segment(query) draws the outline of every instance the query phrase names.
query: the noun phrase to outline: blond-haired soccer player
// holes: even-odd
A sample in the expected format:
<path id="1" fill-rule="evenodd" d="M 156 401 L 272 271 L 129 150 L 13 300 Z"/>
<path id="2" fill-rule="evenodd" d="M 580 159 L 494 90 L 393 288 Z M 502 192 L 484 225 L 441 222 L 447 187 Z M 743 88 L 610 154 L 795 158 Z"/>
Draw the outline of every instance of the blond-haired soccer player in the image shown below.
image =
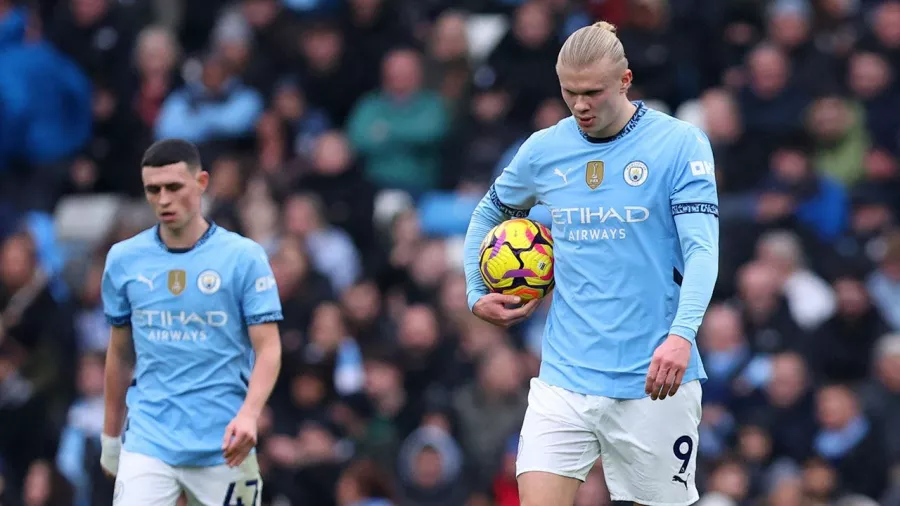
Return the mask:
<path id="1" fill-rule="evenodd" d="M 510 217 L 526 217 L 530 208 L 540 203 L 550 208 L 554 241 L 556 286 L 544 333 L 539 377 L 531 381 L 529 403 L 520 436 L 517 466 L 521 503 L 526 506 L 572 505 L 579 485 L 600 457 L 612 499 L 650 506 L 690 505 L 699 499 L 694 477 L 701 406 L 701 381 L 707 378 L 694 340 L 718 275 L 718 205 L 712 152 L 706 136 L 697 128 L 627 98 L 633 75 L 613 25 L 602 22 L 578 30 L 563 44 L 556 67 L 563 96 L 573 115 L 529 137 L 474 212 L 466 238 L 466 267 L 469 307 L 482 319 L 506 327 L 527 318 L 539 302 L 510 309 L 516 298 L 488 292 L 479 275 L 478 248 L 488 229 Z"/>

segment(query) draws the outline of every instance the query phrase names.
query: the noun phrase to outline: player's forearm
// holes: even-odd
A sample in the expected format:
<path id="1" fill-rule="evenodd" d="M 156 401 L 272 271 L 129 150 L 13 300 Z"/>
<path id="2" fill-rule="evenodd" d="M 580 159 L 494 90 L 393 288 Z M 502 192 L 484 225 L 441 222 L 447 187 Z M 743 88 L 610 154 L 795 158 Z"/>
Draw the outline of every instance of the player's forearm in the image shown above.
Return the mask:
<path id="1" fill-rule="evenodd" d="M 478 205 L 473 213 L 464 241 L 464 267 L 467 285 L 467 296 L 468 306 L 470 311 L 479 298 L 489 292 L 479 272 L 479 252 L 481 243 L 490 230 L 508 218 L 491 200 L 487 194 Z"/>
<path id="2" fill-rule="evenodd" d="M 685 266 L 678 307 L 670 332 L 689 340 L 693 343 L 713 293 L 718 273 L 718 241 L 719 237 L 717 217 L 709 214 L 687 214 L 676 217 L 676 224 L 685 261 Z"/>
<path id="3" fill-rule="evenodd" d="M 106 357 L 104 391 L 104 418 L 103 433 L 110 436 L 120 436 L 126 415 L 126 395 L 133 378 L 134 362 L 134 356 L 133 351 L 130 347 L 130 334 L 127 339 L 119 334 L 126 332 L 122 329 L 114 329 L 113 331 Z"/>
<path id="4" fill-rule="evenodd" d="M 248 392 L 241 410 L 250 414 L 256 418 L 260 416 L 274 388 L 281 366 L 281 351 L 280 340 L 276 334 L 276 339 L 267 339 L 263 345 L 254 348 L 256 358 L 249 382 Z"/>

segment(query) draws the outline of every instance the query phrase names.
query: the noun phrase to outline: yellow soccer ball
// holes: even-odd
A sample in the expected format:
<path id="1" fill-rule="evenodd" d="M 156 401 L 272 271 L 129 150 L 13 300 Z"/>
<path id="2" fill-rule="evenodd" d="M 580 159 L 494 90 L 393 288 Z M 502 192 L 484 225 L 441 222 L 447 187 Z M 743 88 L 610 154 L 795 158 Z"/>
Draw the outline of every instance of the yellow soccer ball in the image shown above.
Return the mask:
<path id="1" fill-rule="evenodd" d="M 496 293 L 519 296 L 523 301 L 542 298 L 551 292 L 554 286 L 554 268 L 553 241 L 550 231 L 543 225 L 530 219 L 520 218 L 506 221 L 495 227 L 485 236 L 480 248 L 480 270 L 482 278 L 489 289 Z"/>

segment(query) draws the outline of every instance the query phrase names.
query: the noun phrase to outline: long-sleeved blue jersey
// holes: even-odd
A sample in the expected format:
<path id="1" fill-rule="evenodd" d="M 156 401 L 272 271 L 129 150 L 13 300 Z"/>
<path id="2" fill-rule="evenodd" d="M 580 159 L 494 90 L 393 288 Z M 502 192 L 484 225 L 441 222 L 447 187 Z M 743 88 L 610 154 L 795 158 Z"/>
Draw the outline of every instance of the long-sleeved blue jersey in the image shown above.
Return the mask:
<path id="1" fill-rule="evenodd" d="M 543 204 L 550 208 L 554 244 L 556 285 L 543 337 L 540 377 L 547 383 L 580 393 L 626 399 L 643 398 L 646 375 L 654 350 L 671 332 L 693 342 L 710 299 L 718 273 L 718 203 L 712 151 L 706 136 L 697 128 L 637 102 L 636 112 L 624 129 L 612 138 L 598 139 L 584 135 L 571 117 L 532 135 L 501 174 L 474 212 L 465 240 L 469 308 L 488 291 L 480 277 L 478 252 L 481 241 L 492 227 L 511 217 L 524 217 L 534 205 Z M 682 382 L 707 379 L 696 344 Z"/>

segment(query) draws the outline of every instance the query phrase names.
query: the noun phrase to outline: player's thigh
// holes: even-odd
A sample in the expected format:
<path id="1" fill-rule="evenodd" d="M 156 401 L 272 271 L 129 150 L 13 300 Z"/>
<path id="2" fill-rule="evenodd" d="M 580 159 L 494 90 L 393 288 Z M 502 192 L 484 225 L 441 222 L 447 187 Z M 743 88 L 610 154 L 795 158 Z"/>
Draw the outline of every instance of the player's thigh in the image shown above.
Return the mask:
<path id="1" fill-rule="evenodd" d="M 257 460 L 255 454 L 250 454 L 240 466 L 233 468 L 223 465 L 200 468 L 179 468 L 179 477 L 188 495 L 188 502 L 190 506 L 260 506 L 263 485 Z"/>
<path id="2" fill-rule="evenodd" d="M 628 501 L 647 506 L 676 506 L 693 504 L 699 498 L 695 483 L 696 455 L 698 444 L 698 429 L 701 416 L 701 387 L 699 381 L 692 381 L 682 386 L 674 397 L 654 401 L 649 398 L 617 402 L 598 427 L 601 442 L 603 468 L 612 501 Z"/>
<path id="3" fill-rule="evenodd" d="M 578 487 L 585 479 L 600 453 L 599 441 L 586 418 L 590 416 L 591 404 L 586 396 L 548 385 L 539 379 L 532 379 L 528 400 L 528 405 L 520 434 L 516 466 L 522 505 L 551 505 L 571 506 Z"/>
<path id="4" fill-rule="evenodd" d="M 570 506 L 574 504 L 577 492 L 582 482 L 577 479 L 543 471 L 530 471 L 518 476 L 519 501 L 521 506 Z"/>
<path id="5" fill-rule="evenodd" d="M 169 465 L 155 458 L 122 450 L 115 485 L 113 502 L 115 506 L 175 506 L 181 493 L 176 471 Z"/>

